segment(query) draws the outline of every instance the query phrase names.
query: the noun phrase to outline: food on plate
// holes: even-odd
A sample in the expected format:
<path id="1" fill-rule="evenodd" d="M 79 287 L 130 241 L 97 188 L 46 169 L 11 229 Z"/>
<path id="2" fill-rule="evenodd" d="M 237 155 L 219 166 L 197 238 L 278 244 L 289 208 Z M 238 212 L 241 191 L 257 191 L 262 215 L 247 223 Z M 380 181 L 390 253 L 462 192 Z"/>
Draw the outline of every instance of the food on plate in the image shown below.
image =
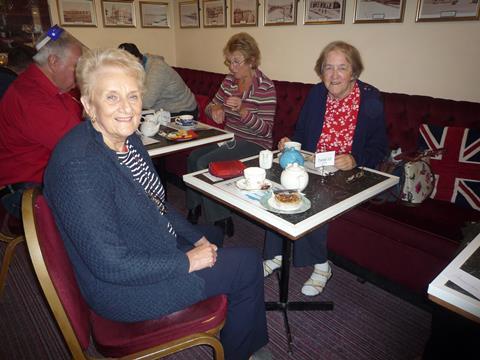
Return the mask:
<path id="1" fill-rule="evenodd" d="M 300 193 L 295 191 L 282 191 L 274 193 L 273 200 L 274 206 L 282 210 L 296 210 L 301 206 L 302 202 L 302 197 Z"/>
<path id="2" fill-rule="evenodd" d="M 169 133 L 166 137 L 172 140 L 183 140 L 190 139 L 194 137 L 194 133 L 192 131 L 182 130 L 177 130 L 179 131 Z"/>

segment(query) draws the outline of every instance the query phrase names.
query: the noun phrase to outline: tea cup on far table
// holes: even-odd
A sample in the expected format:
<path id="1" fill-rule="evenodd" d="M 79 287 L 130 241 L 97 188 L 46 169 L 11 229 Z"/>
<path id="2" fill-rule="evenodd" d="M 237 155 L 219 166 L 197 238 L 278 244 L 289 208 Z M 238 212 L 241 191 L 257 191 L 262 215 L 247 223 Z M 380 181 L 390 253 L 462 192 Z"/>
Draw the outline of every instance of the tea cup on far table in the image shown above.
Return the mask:
<path id="1" fill-rule="evenodd" d="M 176 117 L 175 121 L 178 125 L 183 126 L 193 126 L 194 124 L 194 119 L 192 115 L 181 115 Z"/>
<path id="2" fill-rule="evenodd" d="M 260 189 L 264 183 L 266 178 L 266 170 L 259 167 L 249 167 L 244 169 L 245 184 L 248 189 Z"/>
<path id="3" fill-rule="evenodd" d="M 299 142 L 292 141 L 288 141 L 284 143 L 284 147 L 285 149 L 292 148 L 292 147 L 296 149 L 294 150 L 300 151 L 301 149 L 301 143 Z"/>

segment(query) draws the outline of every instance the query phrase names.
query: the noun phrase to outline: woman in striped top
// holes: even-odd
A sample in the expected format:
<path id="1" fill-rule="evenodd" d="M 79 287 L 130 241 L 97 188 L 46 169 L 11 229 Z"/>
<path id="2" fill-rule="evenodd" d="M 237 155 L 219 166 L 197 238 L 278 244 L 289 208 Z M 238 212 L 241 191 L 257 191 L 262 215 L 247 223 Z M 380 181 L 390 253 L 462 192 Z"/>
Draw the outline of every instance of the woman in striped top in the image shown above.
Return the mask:
<path id="1" fill-rule="evenodd" d="M 258 69 L 260 62 L 260 51 L 254 38 L 246 33 L 238 33 L 230 38 L 223 51 L 225 59 L 225 65 L 229 67 L 230 72 L 225 78 L 212 101 L 206 108 L 206 113 L 218 124 L 224 124 L 225 129 L 235 134 L 235 139 L 218 146 L 214 144 L 203 147 L 192 152 L 189 157 L 187 166 L 189 172 L 207 168 L 209 163 L 213 161 L 240 159 L 246 157 L 256 155 L 263 149 L 271 149 L 273 144 L 272 131 L 276 107 L 276 94 L 273 82 Z M 233 235 L 233 227 L 230 216 L 230 211 L 224 207 L 192 190 L 187 190 L 187 206 L 189 210 L 189 219 L 192 223 L 196 223 L 200 212 L 200 205 L 203 205 L 206 219 L 209 223 L 215 223 L 225 229 L 228 235 Z"/>

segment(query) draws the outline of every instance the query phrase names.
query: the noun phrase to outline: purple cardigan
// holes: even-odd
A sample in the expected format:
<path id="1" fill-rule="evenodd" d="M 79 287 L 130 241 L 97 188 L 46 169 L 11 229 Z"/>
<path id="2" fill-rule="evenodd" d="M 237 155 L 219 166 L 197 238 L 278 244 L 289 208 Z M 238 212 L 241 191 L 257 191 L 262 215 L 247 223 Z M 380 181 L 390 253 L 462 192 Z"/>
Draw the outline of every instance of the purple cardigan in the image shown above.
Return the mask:
<path id="1" fill-rule="evenodd" d="M 358 166 L 365 166 L 371 168 L 375 168 L 386 156 L 388 152 L 388 141 L 386 132 L 383 105 L 379 90 L 370 85 L 357 80 L 360 90 L 360 106 L 352 146 L 352 154 L 356 161 Z M 323 128 L 324 119 L 326 108 L 326 103 L 328 91 L 323 83 L 317 83 L 311 90 L 304 104 L 292 139 L 302 143 L 302 148 L 308 151 L 315 152 L 317 143 Z"/>

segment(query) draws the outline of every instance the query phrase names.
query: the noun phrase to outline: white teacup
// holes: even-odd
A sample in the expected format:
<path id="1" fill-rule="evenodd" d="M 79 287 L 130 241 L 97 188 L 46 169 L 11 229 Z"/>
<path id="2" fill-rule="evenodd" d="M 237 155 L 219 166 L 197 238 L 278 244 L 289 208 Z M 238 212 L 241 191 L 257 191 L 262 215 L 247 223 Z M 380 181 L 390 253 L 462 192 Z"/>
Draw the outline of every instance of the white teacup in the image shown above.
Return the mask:
<path id="1" fill-rule="evenodd" d="M 284 147 L 285 149 L 294 147 L 297 151 L 299 151 L 301 150 L 301 143 L 299 142 L 292 141 L 288 141 L 284 143 Z"/>
<path id="2" fill-rule="evenodd" d="M 193 116 L 191 115 L 181 115 L 176 117 L 175 121 L 178 125 L 185 126 L 192 126 L 194 123 Z"/>
<path id="3" fill-rule="evenodd" d="M 141 133 L 145 136 L 150 137 L 154 136 L 159 130 L 160 126 L 160 124 L 158 124 L 154 121 L 145 121 L 141 124 L 140 129 Z"/>
<path id="4" fill-rule="evenodd" d="M 259 167 L 249 167 L 245 169 L 244 170 L 244 174 L 246 187 L 250 189 L 260 189 L 263 184 L 264 184 L 266 177 L 266 170 Z"/>

